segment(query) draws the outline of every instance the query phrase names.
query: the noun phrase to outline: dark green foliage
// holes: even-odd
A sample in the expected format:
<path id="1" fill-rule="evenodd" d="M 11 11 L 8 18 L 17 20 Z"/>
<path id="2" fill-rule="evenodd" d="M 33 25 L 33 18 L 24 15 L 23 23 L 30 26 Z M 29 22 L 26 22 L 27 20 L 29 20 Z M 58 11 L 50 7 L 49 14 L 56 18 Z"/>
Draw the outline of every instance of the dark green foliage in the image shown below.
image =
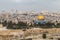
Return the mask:
<path id="1" fill-rule="evenodd" d="M 59 22 L 56 26 L 56 28 L 60 28 L 60 24 Z"/>
<path id="2" fill-rule="evenodd" d="M 53 27 L 58 28 L 60 28 L 60 24 L 59 22 L 56 26 L 55 24 L 50 22 L 43 24 L 38 24 L 40 23 L 36 24 L 32 24 L 31 22 L 31 25 L 27 24 L 28 23 L 21 22 L 21 21 L 16 24 L 17 23 L 12 23 L 12 21 L 9 22 L 5 21 L 1 23 L 0 21 L 0 23 L 4 25 L 2 26 L 7 26 L 7 29 L 23 29 L 36 28 L 55 28 Z"/>
<path id="3" fill-rule="evenodd" d="M 18 24 L 12 23 L 11 20 L 8 24 L 7 28 L 10 29 L 24 29 L 25 28 L 26 29 L 27 24 L 22 22 L 18 22 Z"/>
<path id="4" fill-rule="evenodd" d="M 1 23 L 4 25 L 2 26 L 6 26 L 7 24 L 7 22 L 5 21 Z"/>
<path id="5" fill-rule="evenodd" d="M 14 28 L 13 27 L 13 25 L 11 21 L 9 23 L 8 21 L 7 28 L 8 29 Z"/>
<path id="6" fill-rule="evenodd" d="M 27 27 L 27 24 L 22 22 L 18 22 L 17 27 L 18 25 L 20 29 L 23 29 Z"/>

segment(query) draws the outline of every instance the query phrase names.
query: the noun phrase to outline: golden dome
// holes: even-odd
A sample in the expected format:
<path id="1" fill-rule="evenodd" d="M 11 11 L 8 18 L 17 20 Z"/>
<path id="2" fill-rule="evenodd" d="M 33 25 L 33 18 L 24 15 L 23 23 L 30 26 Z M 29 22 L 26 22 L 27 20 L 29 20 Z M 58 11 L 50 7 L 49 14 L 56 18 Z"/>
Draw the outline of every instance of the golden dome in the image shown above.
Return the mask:
<path id="1" fill-rule="evenodd" d="M 38 16 L 39 21 L 40 20 L 43 20 L 44 18 L 44 16 L 40 15 L 42 16 Z"/>

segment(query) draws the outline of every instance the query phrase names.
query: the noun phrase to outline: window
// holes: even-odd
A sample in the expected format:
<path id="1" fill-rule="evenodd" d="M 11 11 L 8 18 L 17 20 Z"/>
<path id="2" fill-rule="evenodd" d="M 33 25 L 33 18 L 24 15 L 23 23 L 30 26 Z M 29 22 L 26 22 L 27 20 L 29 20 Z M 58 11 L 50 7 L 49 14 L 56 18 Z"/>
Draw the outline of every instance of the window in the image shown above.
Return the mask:
<path id="1" fill-rule="evenodd" d="M 60 40 L 60 38 L 57 39 Z"/>
<path id="2" fill-rule="evenodd" d="M 45 40 L 46 38 L 46 34 L 43 34 L 42 36 Z"/>
<path id="3" fill-rule="evenodd" d="M 28 40 L 32 40 L 32 38 L 28 38 L 30 39 L 25 39 Z"/>

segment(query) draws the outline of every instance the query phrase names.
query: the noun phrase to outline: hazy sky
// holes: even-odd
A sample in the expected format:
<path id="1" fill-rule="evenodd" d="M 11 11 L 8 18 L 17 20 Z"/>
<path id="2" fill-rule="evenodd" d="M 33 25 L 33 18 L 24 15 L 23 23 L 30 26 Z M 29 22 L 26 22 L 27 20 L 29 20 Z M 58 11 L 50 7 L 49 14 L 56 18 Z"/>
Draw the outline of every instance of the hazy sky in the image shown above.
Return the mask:
<path id="1" fill-rule="evenodd" d="M 24 11 L 27 10 L 35 10 L 40 11 L 44 10 L 53 11 L 60 11 L 60 0 L 0 0 L 0 10 L 7 10 L 11 9 L 24 10 Z"/>

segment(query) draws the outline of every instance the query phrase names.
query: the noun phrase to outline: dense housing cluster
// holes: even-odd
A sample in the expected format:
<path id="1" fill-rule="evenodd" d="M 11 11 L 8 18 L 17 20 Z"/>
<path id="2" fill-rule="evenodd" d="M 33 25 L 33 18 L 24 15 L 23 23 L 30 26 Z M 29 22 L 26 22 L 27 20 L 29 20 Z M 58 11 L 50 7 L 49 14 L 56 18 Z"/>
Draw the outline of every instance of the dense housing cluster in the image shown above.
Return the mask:
<path id="1" fill-rule="evenodd" d="M 0 24 L 4 25 L 3 26 L 3 27 L 7 27 L 9 29 L 13 29 L 11 28 L 16 29 L 31 28 L 34 27 L 49 28 L 56 27 L 57 29 L 60 25 L 60 14 L 59 13 L 55 13 L 43 12 L 35 12 L 37 13 L 33 12 L 25 12 L 21 13 L 17 12 L 13 13 L 9 12 L 4 13 L 6 12 L 2 12 L 0 15 Z M 45 18 L 43 19 L 38 19 L 38 16 L 43 16 Z"/>

